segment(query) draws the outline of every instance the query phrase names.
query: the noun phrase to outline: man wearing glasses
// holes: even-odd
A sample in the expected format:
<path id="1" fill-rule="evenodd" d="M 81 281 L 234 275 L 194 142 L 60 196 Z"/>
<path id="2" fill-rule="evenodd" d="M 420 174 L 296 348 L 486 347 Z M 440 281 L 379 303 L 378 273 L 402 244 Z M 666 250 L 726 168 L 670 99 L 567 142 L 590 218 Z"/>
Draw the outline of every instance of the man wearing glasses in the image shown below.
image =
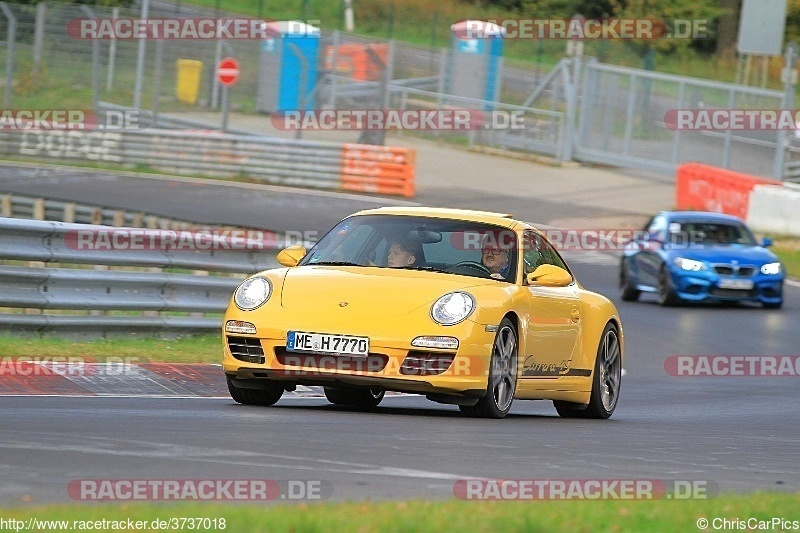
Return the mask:
<path id="1" fill-rule="evenodd" d="M 505 279 L 508 274 L 509 268 L 509 254 L 508 250 L 503 249 L 494 243 L 486 243 L 482 249 L 482 264 L 491 271 L 491 278 L 501 279 Z"/>

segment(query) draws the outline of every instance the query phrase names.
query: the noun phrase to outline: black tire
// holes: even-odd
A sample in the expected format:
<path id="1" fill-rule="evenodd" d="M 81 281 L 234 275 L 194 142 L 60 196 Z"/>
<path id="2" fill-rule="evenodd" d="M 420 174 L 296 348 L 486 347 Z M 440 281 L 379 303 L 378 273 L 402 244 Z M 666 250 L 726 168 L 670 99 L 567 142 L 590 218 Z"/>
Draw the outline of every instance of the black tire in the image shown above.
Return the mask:
<path id="1" fill-rule="evenodd" d="M 641 291 L 636 289 L 630 285 L 627 263 L 623 260 L 620 267 L 619 284 L 621 299 L 625 301 L 633 302 L 638 300 L 641 294 Z"/>
<path id="2" fill-rule="evenodd" d="M 564 418 L 575 418 L 608 419 L 613 413 L 617 405 L 621 385 L 622 353 L 617 328 L 610 322 L 605 328 L 599 344 L 593 372 L 590 400 L 589 405 L 583 405 L 560 401 L 553 401 L 554 405 L 559 415 Z M 613 390 L 609 397 L 608 392 L 613 386 Z M 613 367 L 612 372 L 608 372 L 608 367 Z M 614 361 L 610 360 L 611 355 L 616 359 Z M 605 373 L 603 367 L 607 368 Z"/>
<path id="3" fill-rule="evenodd" d="M 499 419 L 505 417 L 511 408 L 516 387 L 517 378 L 518 346 L 517 334 L 513 323 L 505 317 L 501 322 L 493 343 L 486 393 L 474 406 L 459 405 L 461 412 L 468 416 L 474 417 Z"/>
<path id="4" fill-rule="evenodd" d="M 385 395 L 385 391 L 381 389 L 345 389 L 324 387 L 324 393 L 329 402 L 335 405 L 347 406 L 367 409 L 377 407 L 381 402 Z"/>
<path id="5" fill-rule="evenodd" d="M 766 309 L 781 309 L 783 304 L 783 299 L 782 299 L 776 303 L 762 303 L 763 307 Z"/>
<path id="6" fill-rule="evenodd" d="M 271 406 L 277 402 L 281 397 L 284 391 L 283 386 L 272 383 L 266 383 L 267 388 L 252 389 L 248 388 L 237 387 L 229 376 L 226 376 L 227 386 L 232 399 L 241 404 L 246 405 Z"/>
<path id="7" fill-rule="evenodd" d="M 675 294 L 675 290 L 672 284 L 671 276 L 664 265 L 659 271 L 658 286 L 658 300 L 660 305 L 665 306 L 675 306 L 681 303 L 682 300 Z"/>

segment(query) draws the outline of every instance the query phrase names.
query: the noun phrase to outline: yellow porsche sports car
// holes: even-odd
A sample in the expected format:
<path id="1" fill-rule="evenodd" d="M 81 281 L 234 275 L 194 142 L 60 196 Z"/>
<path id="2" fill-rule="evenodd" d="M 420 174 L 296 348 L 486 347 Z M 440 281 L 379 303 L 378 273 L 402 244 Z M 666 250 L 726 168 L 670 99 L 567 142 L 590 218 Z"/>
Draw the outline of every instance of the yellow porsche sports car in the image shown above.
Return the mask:
<path id="1" fill-rule="evenodd" d="M 561 417 L 608 418 L 614 411 L 619 397 L 623 356 L 623 332 L 618 313 L 611 300 L 581 287 L 558 252 L 535 227 L 500 213 L 434 208 L 382 208 L 358 212 L 344 219 L 309 250 L 294 245 L 278 253 L 278 262 L 285 266 L 248 277 L 235 291 L 223 321 L 223 366 L 232 399 L 242 404 L 271 405 L 298 385 L 323 385 L 327 399 L 334 404 L 368 408 L 378 406 L 387 391 L 421 394 L 436 402 L 458 405 L 463 414 L 502 419 L 509 411 L 514 399 L 552 400 Z"/>

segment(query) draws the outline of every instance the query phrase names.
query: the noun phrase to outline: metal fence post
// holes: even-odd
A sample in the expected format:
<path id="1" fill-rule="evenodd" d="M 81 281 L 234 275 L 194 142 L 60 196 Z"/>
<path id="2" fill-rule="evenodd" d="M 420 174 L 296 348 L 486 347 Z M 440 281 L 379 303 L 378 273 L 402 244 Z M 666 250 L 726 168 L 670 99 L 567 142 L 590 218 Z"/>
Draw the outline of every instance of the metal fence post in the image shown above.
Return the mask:
<path id="1" fill-rule="evenodd" d="M 99 99 L 99 43 L 97 39 L 93 37 L 92 42 L 92 107 L 97 112 Z M 81 5 L 81 9 L 86 15 L 88 17 L 93 19 L 96 18 L 92 10 L 87 5 Z"/>
<path id="2" fill-rule="evenodd" d="M 0 7 L 8 21 L 7 40 L 6 82 L 4 100 L 4 108 L 8 109 L 10 106 L 11 94 L 13 82 L 14 60 L 14 46 L 16 34 L 16 19 L 6 2 L 0 2 Z"/>
<path id="3" fill-rule="evenodd" d="M 113 35 L 110 41 L 109 51 L 108 66 L 106 85 L 106 90 L 109 91 L 113 89 L 113 81 L 115 66 L 117 40 Z M 119 19 L 119 7 L 114 7 L 112 10 L 112 19 Z"/>
<path id="4" fill-rule="evenodd" d="M 141 96 L 144 71 L 144 66 L 146 55 L 146 38 L 139 38 L 138 46 L 136 72 L 133 107 L 137 109 L 141 109 Z M 140 18 L 144 20 L 148 18 L 149 8 L 149 0 L 142 0 L 142 4 Z"/>
<path id="5" fill-rule="evenodd" d="M 160 93 L 161 89 L 162 73 L 163 45 L 163 39 L 159 39 L 156 41 L 155 56 L 155 66 L 154 83 L 153 96 L 152 111 L 153 115 L 151 121 L 152 127 L 158 127 L 158 121 Z"/>
<path id="6" fill-rule="evenodd" d="M 785 55 L 785 67 L 783 71 L 782 80 L 784 83 L 784 93 L 782 101 L 782 109 L 792 109 L 794 105 L 797 80 L 797 72 L 795 69 L 795 64 L 798 59 L 798 44 L 793 41 L 786 46 Z M 777 136 L 777 142 L 773 170 L 773 175 L 776 179 L 783 180 L 785 171 L 785 165 L 788 136 L 786 130 L 779 130 Z"/>
<path id="7" fill-rule="evenodd" d="M 576 117 L 578 110 L 578 89 L 580 73 L 582 66 L 581 57 L 577 55 L 571 58 L 572 64 L 572 71 L 571 76 L 567 76 L 568 82 L 565 87 L 567 95 L 565 121 L 566 121 L 564 145 L 560 160 L 563 161 L 571 161 L 573 158 L 575 142 Z"/>
<path id="8" fill-rule="evenodd" d="M 46 5 L 43 1 L 37 4 L 35 27 L 34 43 L 33 56 L 33 71 L 35 74 L 39 74 L 41 67 L 41 59 L 45 27 L 46 13 Z"/>

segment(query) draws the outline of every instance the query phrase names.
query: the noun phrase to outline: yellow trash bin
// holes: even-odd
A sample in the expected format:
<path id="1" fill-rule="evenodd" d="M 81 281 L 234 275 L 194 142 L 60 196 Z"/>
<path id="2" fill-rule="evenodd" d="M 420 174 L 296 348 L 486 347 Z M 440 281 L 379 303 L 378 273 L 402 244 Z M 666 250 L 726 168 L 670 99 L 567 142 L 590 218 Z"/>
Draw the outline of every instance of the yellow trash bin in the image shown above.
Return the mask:
<path id="1" fill-rule="evenodd" d="M 178 100 L 184 103 L 194 105 L 197 101 L 203 64 L 200 60 L 178 59 L 177 62 L 176 95 Z"/>

